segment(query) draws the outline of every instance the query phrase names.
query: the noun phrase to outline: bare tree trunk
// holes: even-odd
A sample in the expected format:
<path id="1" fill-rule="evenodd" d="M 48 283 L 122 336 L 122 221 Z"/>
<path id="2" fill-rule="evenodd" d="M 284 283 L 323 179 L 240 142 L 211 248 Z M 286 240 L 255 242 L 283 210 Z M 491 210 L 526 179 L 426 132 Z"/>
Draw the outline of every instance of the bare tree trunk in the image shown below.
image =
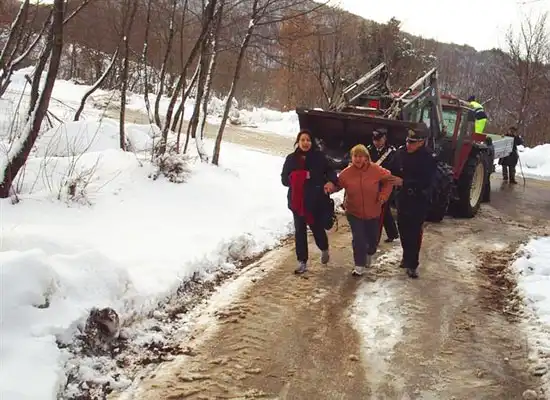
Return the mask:
<path id="1" fill-rule="evenodd" d="M 10 32 L 8 37 L 0 54 L 0 72 L 5 72 L 7 66 L 10 64 L 12 55 L 14 50 L 18 45 L 23 27 L 28 11 L 30 0 L 24 0 L 20 7 L 17 15 L 10 28 Z"/>
<path id="2" fill-rule="evenodd" d="M 184 148 L 184 153 L 186 153 L 188 148 L 190 137 L 195 137 L 195 133 L 199 122 L 200 106 L 204 92 L 205 85 L 207 76 L 207 60 L 204 48 L 201 52 L 201 57 L 199 61 L 199 76 L 197 84 L 197 91 L 193 113 L 188 125 L 186 135 L 186 140 Z M 202 162 L 205 156 L 199 153 Z M 207 45 L 203 46 L 206 50 Z"/>
<path id="3" fill-rule="evenodd" d="M 219 165 L 219 161 L 222 139 L 223 141 L 223 135 L 226 124 L 228 118 L 231 105 L 236 89 L 237 84 L 239 80 L 244 57 L 255 28 L 255 24 L 254 17 L 256 16 L 256 12 L 258 0 L 254 0 L 253 10 L 253 16 L 241 45 L 233 78 L 226 102 L 223 115 L 215 142 L 215 146 L 212 159 L 212 163 L 215 165 Z"/>
<path id="4" fill-rule="evenodd" d="M 200 134 L 195 137 L 198 153 L 200 154 L 204 152 L 202 139 L 203 141 L 207 117 L 208 109 L 208 104 L 210 97 L 214 72 L 216 68 L 219 44 L 219 35 L 222 22 L 223 10 L 226 1 L 222 1 L 218 11 L 218 17 L 216 20 L 216 24 L 211 42 L 211 51 L 210 62 L 208 68 L 206 85 L 202 105 L 202 118 L 200 124 Z"/>
<path id="5" fill-rule="evenodd" d="M 126 98 L 128 85 L 129 53 L 129 41 L 128 37 L 131 31 L 137 9 L 137 0 L 130 0 L 132 3 L 132 8 L 128 19 L 125 18 L 123 44 L 124 42 L 124 53 L 123 66 L 121 76 L 121 100 L 120 105 L 119 138 L 120 148 L 125 151 L 126 149 L 125 123 Z M 128 3 L 125 4 L 129 6 Z"/>
<path id="6" fill-rule="evenodd" d="M 118 56 L 119 49 L 117 48 L 111 59 L 110 63 L 107 68 L 102 75 L 96 82 L 84 95 L 81 100 L 80 105 L 74 117 L 74 121 L 79 121 L 81 114 L 84 109 L 86 101 L 103 83 L 109 74 L 112 70 L 114 66 Z"/>
<path id="7" fill-rule="evenodd" d="M 192 77 L 191 81 L 184 92 L 181 100 L 175 115 L 171 128 L 172 131 L 176 131 L 176 128 L 179 122 L 181 126 L 181 121 L 183 121 L 184 112 L 185 108 L 185 102 L 189 96 L 193 87 L 198 79 L 199 70 L 200 69 L 198 64 Z"/>
<path id="8" fill-rule="evenodd" d="M 160 118 L 159 109 L 160 101 L 162 96 L 164 92 L 164 82 L 166 74 L 168 61 L 172 48 L 173 40 L 175 31 L 174 26 L 175 19 L 178 0 L 173 0 L 170 23 L 169 26 L 169 33 L 167 46 L 161 68 L 159 81 L 159 88 L 155 102 L 154 114 L 155 122 L 160 129 L 162 127 Z"/>
<path id="9" fill-rule="evenodd" d="M 47 112 L 56 77 L 59 69 L 63 46 L 63 24 L 65 8 L 65 0 L 54 0 L 53 8 L 54 12 L 53 19 L 48 39 L 52 44 L 45 47 L 51 49 L 51 58 L 49 53 L 43 54 L 44 59 L 50 58 L 50 62 L 43 89 L 38 100 L 29 110 L 28 115 L 32 116 L 32 119 L 28 120 L 25 127 L 25 131 L 19 140 L 10 151 L 7 156 L 6 164 L 3 168 L 0 186 L 0 198 L 8 198 L 13 181 L 26 161 L 38 136 L 42 122 Z M 41 72 L 34 74 L 33 81 L 40 81 L 41 77 Z"/>
<path id="10" fill-rule="evenodd" d="M 149 123 L 152 123 L 151 107 L 149 99 L 149 92 L 148 69 L 148 51 L 150 30 L 151 20 L 151 10 L 152 0 L 148 0 L 147 7 L 146 26 L 144 43 L 142 55 L 143 72 L 144 92 L 144 99 L 148 117 Z"/>
<path id="11" fill-rule="evenodd" d="M 199 119 L 206 83 L 208 76 L 208 63 L 207 51 L 209 46 L 209 42 L 204 41 L 203 48 L 201 51 L 201 57 L 199 63 L 199 77 L 197 85 L 197 92 L 194 110 L 190 121 L 188 125 L 185 147 L 184 148 L 184 152 L 186 154 L 190 137 L 196 138 L 196 131 L 199 124 Z M 207 157 L 198 146 L 198 148 L 201 161 L 205 161 Z"/>

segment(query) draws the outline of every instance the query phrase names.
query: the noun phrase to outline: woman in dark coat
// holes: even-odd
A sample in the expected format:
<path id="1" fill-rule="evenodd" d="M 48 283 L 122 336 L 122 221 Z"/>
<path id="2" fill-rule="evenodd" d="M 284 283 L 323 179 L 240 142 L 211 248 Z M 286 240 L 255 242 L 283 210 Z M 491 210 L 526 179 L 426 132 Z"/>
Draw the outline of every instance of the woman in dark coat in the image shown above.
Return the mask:
<path id="1" fill-rule="evenodd" d="M 310 132 L 302 129 L 298 134 L 295 144 L 295 151 L 286 157 L 281 176 L 283 186 L 289 187 L 288 194 L 288 207 L 293 212 L 295 231 L 295 246 L 298 265 L 294 273 L 301 274 L 307 271 L 308 252 L 307 231 L 307 226 L 309 226 L 313 234 L 316 245 L 322 252 L 321 263 L 326 265 L 329 261 L 329 245 L 326 230 L 333 213 L 326 183 L 331 182 L 336 185 L 338 181 L 336 172 L 330 168 L 325 155 L 317 149 Z"/>

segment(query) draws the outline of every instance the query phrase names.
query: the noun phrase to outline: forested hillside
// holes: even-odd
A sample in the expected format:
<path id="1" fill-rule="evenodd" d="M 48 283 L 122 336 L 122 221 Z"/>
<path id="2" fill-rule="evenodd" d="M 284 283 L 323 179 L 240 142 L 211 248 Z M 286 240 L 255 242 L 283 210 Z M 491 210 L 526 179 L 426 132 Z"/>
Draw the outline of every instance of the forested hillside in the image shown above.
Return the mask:
<path id="1" fill-rule="evenodd" d="M 69 12 L 83 7 L 65 26 L 63 53 L 58 77 L 92 85 L 100 79 L 114 59 L 112 68 L 99 86 L 105 88 L 122 88 L 121 80 L 126 81 L 125 89 L 136 92 L 153 91 L 171 95 L 175 89 L 182 90 L 177 80 L 182 77 L 188 83 L 196 74 L 200 53 L 215 54 L 210 92 L 223 99 L 233 86 L 234 94 L 241 107 L 262 106 L 282 110 L 290 110 L 297 106 L 326 107 L 344 83 L 352 81 L 381 61 L 388 63 L 392 71 L 391 84 L 395 91 L 411 83 L 427 68 L 438 65 L 443 91 L 465 97 L 474 93 L 481 102 L 485 102 L 490 116 L 490 130 L 502 130 L 513 124 L 518 125 L 528 144 L 533 145 L 550 141 L 550 122 L 547 111 L 550 106 L 549 45 L 545 15 L 538 20 L 524 21 L 524 32 L 502 32 L 508 44 L 507 49 L 479 52 L 470 47 L 442 43 L 413 36 L 402 31 L 398 20 L 393 19 L 384 24 L 379 24 L 342 11 L 305 0 L 244 0 L 226 3 L 219 15 L 220 26 L 207 34 L 216 36 L 205 50 L 200 45 L 206 16 L 202 0 L 107 0 L 97 1 L 69 0 Z M 40 33 L 51 9 L 30 5 L 24 17 L 33 32 L 25 30 L 24 35 Z M 17 0 L 4 0 L 0 14 L 4 30 L 17 14 L 20 4 Z M 21 38 L 22 43 L 14 54 L 19 55 L 32 40 L 32 36 Z M 17 67 L 32 63 L 39 53 L 30 52 L 30 56 Z M 236 71 L 239 55 L 243 56 L 240 68 Z M 123 68 L 128 58 L 128 69 Z"/>

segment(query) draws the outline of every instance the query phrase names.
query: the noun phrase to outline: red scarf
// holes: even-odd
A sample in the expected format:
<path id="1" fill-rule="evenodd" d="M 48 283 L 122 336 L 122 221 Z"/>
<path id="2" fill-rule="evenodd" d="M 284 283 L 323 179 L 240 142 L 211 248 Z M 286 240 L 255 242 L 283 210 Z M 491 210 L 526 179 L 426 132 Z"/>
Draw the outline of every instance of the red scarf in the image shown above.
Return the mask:
<path id="1" fill-rule="evenodd" d="M 313 216 L 305 207 L 305 185 L 309 171 L 305 169 L 305 157 L 299 156 L 299 168 L 289 174 L 290 181 L 291 195 L 291 209 L 298 215 L 306 218 L 306 224 L 312 225 L 314 221 Z"/>

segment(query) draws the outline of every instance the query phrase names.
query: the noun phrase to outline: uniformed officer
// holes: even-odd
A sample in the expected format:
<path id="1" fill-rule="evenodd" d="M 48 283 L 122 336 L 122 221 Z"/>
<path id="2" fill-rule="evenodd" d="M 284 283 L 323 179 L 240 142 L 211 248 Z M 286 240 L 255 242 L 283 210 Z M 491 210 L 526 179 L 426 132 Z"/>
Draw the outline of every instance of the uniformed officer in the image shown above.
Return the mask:
<path id="1" fill-rule="evenodd" d="M 427 137 L 427 128 L 417 131 L 409 130 L 406 145 L 399 148 L 396 153 L 391 170 L 392 174 L 398 177 L 394 184 L 401 187 L 397 194 L 398 225 L 403 252 L 401 267 L 406 269 L 408 276 L 412 278 L 418 278 L 419 255 L 422 242 L 423 226 L 427 216 L 430 204 L 432 186 L 437 169 L 437 163 L 435 157 L 424 144 Z"/>
<path id="2" fill-rule="evenodd" d="M 369 145 L 368 149 L 372 162 L 373 162 L 382 167 L 391 171 L 391 167 L 396 151 L 395 147 L 389 145 L 387 142 L 386 132 L 381 130 L 375 130 L 373 133 L 373 144 Z M 380 239 L 383 225 L 386 232 L 387 238 L 385 242 L 392 242 L 399 237 L 398 231 L 391 211 L 391 204 L 393 201 L 393 193 L 383 207 L 378 242 Z"/>

